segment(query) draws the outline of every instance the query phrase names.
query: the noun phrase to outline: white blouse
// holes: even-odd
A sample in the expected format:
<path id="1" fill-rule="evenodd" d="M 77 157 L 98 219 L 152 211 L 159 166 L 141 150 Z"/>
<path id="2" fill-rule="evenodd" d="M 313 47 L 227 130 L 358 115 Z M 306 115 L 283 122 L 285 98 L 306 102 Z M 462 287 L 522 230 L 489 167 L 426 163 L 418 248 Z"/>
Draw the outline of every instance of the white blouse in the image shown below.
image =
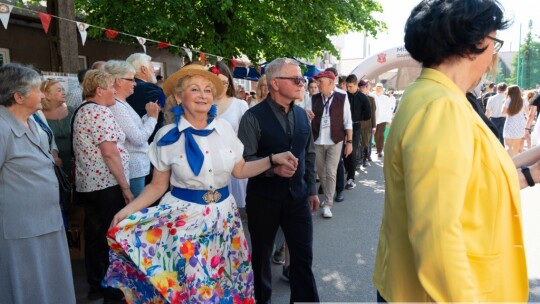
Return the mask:
<path id="1" fill-rule="evenodd" d="M 126 137 L 125 146 L 130 155 L 129 162 L 130 179 L 147 176 L 150 172 L 150 161 L 147 154 L 148 152 L 148 140 L 155 128 L 157 121 L 156 119 L 146 115 L 141 118 L 127 102 L 117 99 L 116 100 L 116 104 L 109 107 L 113 114 L 116 121 L 120 126 Z"/>
<path id="2" fill-rule="evenodd" d="M 204 156 L 204 161 L 199 175 L 195 176 L 189 166 L 186 155 L 185 148 L 185 134 L 181 135 L 179 140 L 171 145 L 158 147 L 157 142 L 170 130 L 177 126 L 174 124 L 170 124 L 163 127 L 158 131 L 155 137 L 155 141 L 151 143 L 149 154 L 150 159 L 155 168 L 160 171 L 165 171 L 172 170 L 170 180 L 171 185 L 182 188 L 204 190 L 218 189 L 227 186 L 230 181 L 232 171 L 235 164 L 242 159 L 243 149 L 243 145 L 229 123 L 222 119 L 216 118 L 204 129 L 210 129 L 215 128 L 215 131 L 205 137 L 194 135 L 193 136 Z M 182 117 L 178 127 L 180 131 L 193 126 Z"/>
<path id="3" fill-rule="evenodd" d="M 78 192 L 90 192 L 104 189 L 113 186 L 118 185 L 118 182 L 110 171 L 103 158 L 99 145 L 105 141 L 115 142 L 119 151 L 126 178 L 129 180 L 129 154 L 126 148 L 124 147 L 125 135 L 118 124 L 109 108 L 96 104 L 89 104 L 82 107 L 78 112 L 74 118 L 73 131 L 73 140 L 74 152 L 76 159 L 76 187 Z"/>

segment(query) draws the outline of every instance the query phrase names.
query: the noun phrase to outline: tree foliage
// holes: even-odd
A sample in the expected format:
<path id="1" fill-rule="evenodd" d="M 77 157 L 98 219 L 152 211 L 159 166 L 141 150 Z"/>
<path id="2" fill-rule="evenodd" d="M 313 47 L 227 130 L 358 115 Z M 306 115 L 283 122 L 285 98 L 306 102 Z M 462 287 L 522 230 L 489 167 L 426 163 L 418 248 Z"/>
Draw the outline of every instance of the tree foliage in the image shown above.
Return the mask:
<path id="1" fill-rule="evenodd" d="M 76 8 L 79 14 L 84 15 L 87 23 L 147 38 L 162 41 L 228 58 L 244 55 L 254 62 L 259 62 L 283 56 L 310 58 L 328 51 L 337 57 L 338 53 L 328 37 L 354 31 L 366 32 L 372 36 L 385 29 L 385 24 L 371 16 L 373 12 L 382 12 L 382 6 L 375 0 L 346 0 L 330 1 L 314 0 L 310 1 L 296 0 L 150 0 L 124 1 L 95 0 L 75 0 Z M 93 31 L 90 35 L 103 37 L 102 31 Z M 133 43 L 133 38 L 120 36 L 116 39 L 126 39 L 128 43 Z"/>
<path id="2" fill-rule="evenodd" d="M 517 54 L 512 63 L 513 71 L 507 82 L 518 84 L 523 88 L 534 88 L 536 84 L 540 84 L 540 42 L 534 40 L 534 36 L 532 33 L 532 19 L 529 23 L 529 30 L 523 44 L 521 44 L 519 51 L 519 57 Z"/>

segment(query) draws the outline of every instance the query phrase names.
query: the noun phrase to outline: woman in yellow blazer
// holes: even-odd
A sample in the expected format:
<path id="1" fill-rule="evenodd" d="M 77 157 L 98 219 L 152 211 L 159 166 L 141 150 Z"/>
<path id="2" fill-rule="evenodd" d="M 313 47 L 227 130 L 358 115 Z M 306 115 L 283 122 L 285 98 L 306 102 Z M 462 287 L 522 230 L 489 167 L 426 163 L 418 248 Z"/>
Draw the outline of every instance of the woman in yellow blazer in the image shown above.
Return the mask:
<path id="1" fill-rule="evenodd" d="M 498 301 L 513 302 L 528 301 L 528 281 L 521 226 L 520 187 L 519 179 L 526 186 L 525 177 L 516 167 L 498 140 L 475 112 L 465 96 L 466 92 L 477 85 L 502 45 L 502 41 L 496 38 L 496 31 L 509 27 L 499 3 L 492 0 L 423 0 L 411 13 L 405 28 L 405 46 L 413 58 L 422 63 L 423 69 L 419 78 L 406 89 L 392 124 L 385 148 L 384 169 L 386 187 L 385 204 L 373 279 L 378 292 L 378 301 L 401 302 L 481 302 Z M 536 164 L 530 168 L 535 180 L 540 181 L 540 167 Z"/>

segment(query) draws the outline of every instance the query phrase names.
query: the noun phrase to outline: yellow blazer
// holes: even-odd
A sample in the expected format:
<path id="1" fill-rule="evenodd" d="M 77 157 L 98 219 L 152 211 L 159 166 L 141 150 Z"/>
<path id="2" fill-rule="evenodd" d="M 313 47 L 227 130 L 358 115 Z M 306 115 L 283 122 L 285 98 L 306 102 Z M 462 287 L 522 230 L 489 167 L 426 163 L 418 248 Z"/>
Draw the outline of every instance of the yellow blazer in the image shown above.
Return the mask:
<path id="1" fill-rule="evenodd" d="M 440 71 L 425 68 L 415 82 L 406 89 L 392 124 L 384 151 L 385 203 L 373 280 L 382 297 L 391 302 L 397 301 L 418 302 L 430 301 L 443 302 L 481 302 L 494 301 L 519 302 L 528 300 L 528 280 L 522 234 L 520 195 L 517 173 L 512 161 L 495 136 L 482 121 L 456 85 Z"/>

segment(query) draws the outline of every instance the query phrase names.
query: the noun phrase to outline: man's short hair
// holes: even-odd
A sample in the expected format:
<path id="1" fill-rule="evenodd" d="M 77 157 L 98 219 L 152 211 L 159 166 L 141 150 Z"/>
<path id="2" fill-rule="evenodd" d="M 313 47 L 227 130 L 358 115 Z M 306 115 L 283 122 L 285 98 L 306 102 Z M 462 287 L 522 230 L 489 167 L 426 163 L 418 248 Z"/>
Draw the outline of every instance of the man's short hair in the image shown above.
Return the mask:
<path id="1" fill-rule="evenodd" d="M 356 75 L 355 74 L 351 74 L 346 77 L 346 83 L 358 83 L 358 80 Z"/>
<path id="2" fill-rule="evenodd" d="M 502 82 L 497 85 L 497 89 L 502 92 L 506 91 L 507 88 L 507 84 L 504 82 Z"/>
<path id="3" fill-rule="evenodd" d="M 265 69 L 265 73 L 267 76 L 267 83 L 269 90 L 271 87 L 271 80 L 276 77 L 277 77 L 281 76 L 279 75 L 283 66 L 287 64 L 292 65 L 299 66 L 299 64 L 296 60 L 289 58 L 276 58 L 268 64 L 267 64 Z"/>
<path id="4" fill-rule="evenodd" d="M 143 66 L 147 67 L 150 62 L 151 64 L 151 59 L 153 58 L 146 54 L 142 53 L 134 53 L 127 58 L 126 61 L 134 67 L 138 73 Z"/>

